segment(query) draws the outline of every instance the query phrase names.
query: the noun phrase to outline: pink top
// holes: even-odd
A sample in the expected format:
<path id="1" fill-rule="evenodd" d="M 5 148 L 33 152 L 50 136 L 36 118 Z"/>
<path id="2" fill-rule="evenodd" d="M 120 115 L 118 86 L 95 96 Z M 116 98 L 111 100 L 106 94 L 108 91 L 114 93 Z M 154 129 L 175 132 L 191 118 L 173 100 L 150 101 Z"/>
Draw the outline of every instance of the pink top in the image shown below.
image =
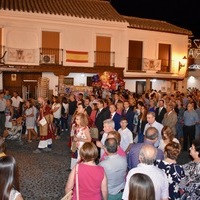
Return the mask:
<path id="1" fill-rule="evenodd" d="M 118 147 L 117 154 L 121 156 L 126 157 L 126 154 L 124 150 L 119 146 Z M 104 160 L 107 155 L 105 152 L 104 152 L 101 158 L 100 157 L 100 161 Z"/>
<path id="2" fill-rule="evenodd" d="M 94 165 L 89 165 L 82 163 L 80 163 L 78 169 L 78 178 L 79 184 L 78 182 L 79 188 L 79 200 L 102 200 L 101 190 L 101 186 L 104 176 L 104 168 L 100 166 Z M 75 183 L 73 193 L 73 200 L 76 200 L 76 177 L 75 179 Z"/>

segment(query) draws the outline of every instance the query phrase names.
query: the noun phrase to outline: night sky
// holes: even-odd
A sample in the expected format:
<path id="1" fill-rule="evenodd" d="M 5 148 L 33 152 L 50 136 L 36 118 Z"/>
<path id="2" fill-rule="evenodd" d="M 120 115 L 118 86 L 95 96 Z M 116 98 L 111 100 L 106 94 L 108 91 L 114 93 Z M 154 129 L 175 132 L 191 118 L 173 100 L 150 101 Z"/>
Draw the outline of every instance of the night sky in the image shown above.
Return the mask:
<path id="1" fill-rule="evenodd" d="M 182 0 L 164 0 L 166 1 L 159 0 L 161 1 L 155 0 L 136 0 L 138 1 L 132 0 L 110 0 L 111 5 L 121 14 L 124 15 L 144 18 L 161 20 L 166 21 L 173 24 L 183 28 L 185 28 L 193 32 L 194 37 L 199 39 L 200 37 L 200 9 L 197 3 L 199 1 L 195 0 L 189 0 L 191 1 L 186 0 L 180 1 Z"/>

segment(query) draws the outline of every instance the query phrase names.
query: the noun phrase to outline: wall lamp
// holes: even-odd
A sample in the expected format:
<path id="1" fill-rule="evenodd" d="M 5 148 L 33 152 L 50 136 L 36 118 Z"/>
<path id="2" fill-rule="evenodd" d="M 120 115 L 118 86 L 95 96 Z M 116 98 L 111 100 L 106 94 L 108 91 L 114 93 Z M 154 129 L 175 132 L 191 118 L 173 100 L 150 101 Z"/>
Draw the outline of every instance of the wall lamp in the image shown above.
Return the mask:
<path id="1" fill-rule="evenodd" d="M 187 58 L 185 55 L 184 58 L 183 56 L 181 63 L 179 60 L 179 70 L 180 72 L 181 68 L 186 66 Z"/>

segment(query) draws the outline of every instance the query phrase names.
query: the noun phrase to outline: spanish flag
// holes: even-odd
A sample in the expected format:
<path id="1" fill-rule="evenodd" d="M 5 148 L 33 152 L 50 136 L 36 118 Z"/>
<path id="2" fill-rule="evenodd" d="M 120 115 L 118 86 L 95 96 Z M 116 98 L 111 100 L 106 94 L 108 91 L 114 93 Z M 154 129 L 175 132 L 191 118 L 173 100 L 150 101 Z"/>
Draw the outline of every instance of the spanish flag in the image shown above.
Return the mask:
<path id="1" fill-rule="evenodd" d="M 72 62 L 87 63 L 88 61 L 88 52 L 72 51 L 68 51 L 67 49 L 66 54 L 66 62 Z"/>

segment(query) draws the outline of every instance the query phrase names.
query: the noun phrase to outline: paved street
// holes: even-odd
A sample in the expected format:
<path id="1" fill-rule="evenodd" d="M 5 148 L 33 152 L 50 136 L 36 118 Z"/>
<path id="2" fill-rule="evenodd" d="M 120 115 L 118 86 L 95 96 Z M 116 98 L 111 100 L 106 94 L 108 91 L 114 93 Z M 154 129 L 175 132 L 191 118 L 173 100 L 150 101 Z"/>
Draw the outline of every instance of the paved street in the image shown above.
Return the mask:
<path id="1" fill-rule="evenodd" d="M 70 170 L 69 171 L 70 163 L 70 152 L 67 143 L 68 138 L 66 132 L 60 140 L 54 140 L 52 152 L 44 152 L 40 154 L 35 154 L 31 152 L 36 149 L 39 141 L 34 141 L 31 143 L 27 143 L 25 140 L 23 145 L 19 145 L 17 141 L 6 141 L 7 147 L 7 154 L 12 155 L 15 157 L 19 167 L 20 185 L 21 192 L 25 200 L 60 200 L 64 193 L 64 189 Z M 188 162 L 190 160 L 187 152 L 182 152 L 178 160 L 178 163 L 181 164 Z"/>
<path id="2" fill-rule="evenodd" d="M 15 157 L 18 164 L 19 170 L 20 186 L 20 190 L 25 200 L 60 200 L 64 193 L 64 189 L 68 176 L 69 172 L 70 160 L 70 154 L 69 149 L 66 144 L 67 144 L 67 137 L 65 133 L 60 140 L 54 140 L 53 145 L 52 152 L 44 152 L 40 154 L 35 154 L 31 152 L 36 149 L 39 141 L 33 141 L 32 143 L 28 143 L 24 140 L 24 145 L 19 145 L 17 141 L 6 140 L 7 148 L 7 154 L 12 155 Z"/>

